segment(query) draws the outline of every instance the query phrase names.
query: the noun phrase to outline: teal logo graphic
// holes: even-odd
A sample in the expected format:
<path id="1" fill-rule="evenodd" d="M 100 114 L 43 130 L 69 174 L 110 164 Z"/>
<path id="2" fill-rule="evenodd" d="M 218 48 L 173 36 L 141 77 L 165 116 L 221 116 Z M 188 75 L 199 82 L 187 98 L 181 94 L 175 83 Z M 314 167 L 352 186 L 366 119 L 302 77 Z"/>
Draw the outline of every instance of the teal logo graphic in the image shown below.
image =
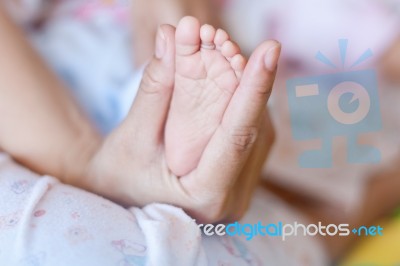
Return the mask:
<path id="1" fill-rule="evenodd" d="M 370 227 L 365 226 L 361 226 L 358 228 L 354 228 L 352 231 L 353 234 L 357 236 L 368 236 L 372 237 L 379 236 L 383 236 L 383 229 L 382 227 L 378 225 L 379 226 L 368 226 Z"/>
<path id="2" fill-rule="evenodd" d="M 372 163 L 378 163 L 381 159 L 381 153 L 377 148 L 359 143 L 357 138 L 364 133 L 376 132 L 382 129 L 376 73 L 374 69 L 358 70 L 351 70 L 363 63 L 373 55 L 369 48 L 350 66 L 348 71 L 342 71 L 319 51 L 316 55 L 316 59 L 331 69 L 337 69 L 337 73 L 310 77 L 293 78 L 287 81 L 287 90 L 292 131 L 292 135 L 296 141 L 320 140 L 320 145 L 318 149 L 303 151 L 298 160 L 301 168 L 329 168 L 333 166 L 333 138 L 338 137 L 345 137 L 347 141 L 346 161 L 352 164 L 361 163 L 365 164 Z M 342 69 L 346 69 L 346 57 L 348 41 L 342 38 L 339 42 L 339 47 L 342 65 Z"/>
<path id="3" fill-rule="evenodd" d="M 220 236 L 243 236 L 248 241 L 249 241 L 258 236 L 265 237 L 278 237 L 285 241 L 290 237 L 305 236 L 318 236 L 330 237 L 337 236 L 346 237 L 352 234 L 356 236 L 368 236 L 372 237 L 379 236 L 383 236 L 383 229 L 380 225 L 374 226 L 359 226 L 361 227 L 351 229 L 349 224 L 324 224 L 321 222 L 314 224 L 303 224 L 296 221 L 292 223 L 284 223 L 280 221 L 276 223 L 264 223 L 263 221 L 259 221 L 253 224 L 236 222 L 228 224 L 198 224 L 199 228 L 205 236 L 211 236 L 215 235 Z"/>

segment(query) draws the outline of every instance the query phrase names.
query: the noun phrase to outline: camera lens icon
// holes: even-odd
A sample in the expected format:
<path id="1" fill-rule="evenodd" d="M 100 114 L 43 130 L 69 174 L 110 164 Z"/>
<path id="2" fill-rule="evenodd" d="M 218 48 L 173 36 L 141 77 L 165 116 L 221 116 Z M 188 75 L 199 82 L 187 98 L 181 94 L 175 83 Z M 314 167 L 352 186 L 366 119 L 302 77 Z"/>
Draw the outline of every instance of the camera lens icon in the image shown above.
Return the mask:
<path id="1" fill-rule="evenodd" d="M 329 73 L 324 75 L 292 78 L 287 81 L 287 91 L 293 139 L 300 142 L 315 140 L 320 141 L 320 146 L 316 148 L 305 149 L 299 154 L 298 159 L 299 166 L 303 168 L 326 168 L 334 166 L 333 149 L 333 142 L 336 137 L 346 137 L 346 147 L 342 149 L 346 161 L 351 164 L 370 163 L 377 163 L 381 161 L 381 153 L 379 149 L 368 144 L 358 142 L 359 137 L 364 134 L 381 131 L 382 127 L 376 71 L 372 69 L 358 70 L 353 69 L 373 56 L 371 49 L 367 49 L 357 60 L 348 67 L 346 60 L 348 40 L 340 38 L 339 45 L 342 69 L 336 65 L 320 51 L 316 54 L 315 58 L 322 63 L 339 71 L 335 73 Z M 335 154 L 339 151 L 335 148 Z"/>
<path id="2" fill-rule="evenodd" d="M 367 116 L 370 110 L 371 105 L 371 101 L 370 96 L 368 92 L 363 86 L 358 83 L 350 81 L 345 81 L 347 82 L 342 82 L 335 86 L 330 92 L 328 96 L 327 103 L 328 110 L 333 119 L 342 124 L 347 125 L 353 125 L 358 123 L 364 120 Z"/>

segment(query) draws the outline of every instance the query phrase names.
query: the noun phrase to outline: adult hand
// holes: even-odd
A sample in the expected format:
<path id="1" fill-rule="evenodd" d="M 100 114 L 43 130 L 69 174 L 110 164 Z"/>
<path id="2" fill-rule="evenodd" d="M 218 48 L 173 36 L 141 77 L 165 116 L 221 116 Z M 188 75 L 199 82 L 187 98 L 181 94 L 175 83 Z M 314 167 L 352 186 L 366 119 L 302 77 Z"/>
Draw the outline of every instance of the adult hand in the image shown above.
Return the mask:
<path id="1" fill-rule="evenodd" d="M 181 207 L 197 220 L 208 223 L 239 218 L 246 209 L 253 190 L 257 182 L 263 162 L 272 143 L 273 133 L 271 125 L 265 118 L 265 107 L 271 91 L 276 71 L 276 66 L 280 51 L 280 45 L 273 41 L 265 42 L 256 49 L 248 63 L 239 85 L 225 113 L 221 123 L 209 142 L 196 169 L 184 176 L 175 176 L 169 170 L 165 159 L 164 142 L 164 130 L 174 82 L 174 27 L 165 25 L 160 28 L 157 38 L 155 58 L 151 61 L 146 70 L 136 99 L 126 120 L 107 138 L 91 160 L 86 170 L 86 179 L 75 180 L 82 186 L 126 205 L 142 206 L 154 202 L 162 202 Z"/>

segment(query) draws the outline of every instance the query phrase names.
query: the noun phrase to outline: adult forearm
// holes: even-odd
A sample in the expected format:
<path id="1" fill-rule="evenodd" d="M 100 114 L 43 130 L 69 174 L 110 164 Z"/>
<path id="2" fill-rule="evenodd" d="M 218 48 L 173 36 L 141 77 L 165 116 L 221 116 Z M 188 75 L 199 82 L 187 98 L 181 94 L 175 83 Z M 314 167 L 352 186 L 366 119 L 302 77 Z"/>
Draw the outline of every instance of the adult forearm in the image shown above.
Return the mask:
<path id="1" fill-rule="evenodd" d="M 23 34 L 0 7 L 0 120 L 0 148 L 8 153 L 21 163 L 40 173 L 53 175 L 70 183 L 76 183 L 84 164 L 98 144 L 100 138 L 69 95 L 63 85 L 42 61 L 24 38 Z"/>

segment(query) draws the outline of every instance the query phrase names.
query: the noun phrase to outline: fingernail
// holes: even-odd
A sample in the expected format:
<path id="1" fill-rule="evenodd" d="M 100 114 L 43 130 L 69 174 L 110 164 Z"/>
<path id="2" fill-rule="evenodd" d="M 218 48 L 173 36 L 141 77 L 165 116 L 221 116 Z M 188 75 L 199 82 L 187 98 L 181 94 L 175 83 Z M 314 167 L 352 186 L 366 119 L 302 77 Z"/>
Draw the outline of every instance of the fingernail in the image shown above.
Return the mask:
<path id="1" fill-rule="evenodd" d="M 277 43 L 276 45 L 270 48 L 266 54 L 264 59 L 265 63 L 265 67 L 270 71 L 275 71 L 277 67 L 278 62 L 281 50 L 281 46 L 280 43 Z"/>
<path id="2" fill-rule="evenodd" d="M 156 39 L 155 56 L 157 59 L 161 59 L 164 55 L 166 50 L 166 43 L 165 36 L 161 28 L 159 26 Z"/>

